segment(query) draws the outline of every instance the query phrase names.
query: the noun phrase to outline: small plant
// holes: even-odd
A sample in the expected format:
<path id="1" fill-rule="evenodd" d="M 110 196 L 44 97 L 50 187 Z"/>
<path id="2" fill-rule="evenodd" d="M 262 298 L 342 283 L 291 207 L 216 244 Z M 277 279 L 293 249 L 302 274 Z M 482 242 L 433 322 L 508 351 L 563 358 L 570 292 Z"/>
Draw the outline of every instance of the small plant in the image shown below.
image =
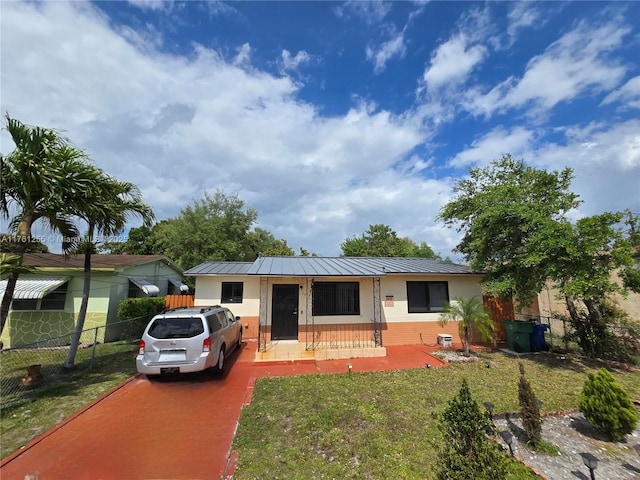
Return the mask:
<path id="1" fill-rule="evenodd" d="M 528 380 L 526 379 L 524 366 L 522 362 L 519 363 L 520 377 L 518 391 L 518 395 L 522 419 L 523 427 L 530 442 L 534 448 L 541 443 L 542 421 L 540 415 L 539 404 L 537 399 Z"/>
<path id="2" fill-rule="evenodd" d="M 604 433 L 613 441 L 620 441 L 628 434 L 634 431 L 640 419 L 640 415 L 631 401 L 628 394 L 615 380 L 608 370 L 601 368 L 597 374 L 589 373 L 580 396 L 579 409 L 588 421 Z"/>
<path id="3" fill-rule="evenodd" d="M 466 479 L 472 480 L 505 478 L 507 470 L 507 459 L 500 451 L 496 441 L 489 433 L 495 433 L 495 429 L 486 412 L 482 411 L 477 403 L 473 399 L 466 380 L 463 380 L 462 386 L 457 396 L 450 401 L 445 409 L 439 417 L 438 427 L 444 438 L 443 442 L 440 448 L 436 470 L 436 477 L 441 480 Z"/>

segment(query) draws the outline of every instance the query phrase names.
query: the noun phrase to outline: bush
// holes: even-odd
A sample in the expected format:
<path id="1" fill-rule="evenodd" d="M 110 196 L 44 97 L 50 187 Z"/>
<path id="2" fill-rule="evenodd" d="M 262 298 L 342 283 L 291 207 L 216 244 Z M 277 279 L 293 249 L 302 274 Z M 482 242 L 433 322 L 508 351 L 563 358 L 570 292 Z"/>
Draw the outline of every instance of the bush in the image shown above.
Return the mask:
<path id="1" fill-rule="evenodd" d="M 506 477 L 508 462 L 507 458 L 500 450 L 495 438 L 488 434 L 495 434 L 495 429 L 486 412 L 482 411 L 477 403 L 472 398 L 467 382 L 463 381 L 459 394 L 449 402 L 447 407 L 439 417 L 438 428 L 445 438 L 439 449 L 438 463 L 436 467 L 436 478 L 444 480 L 463 480 L 497 479 Z"/>
<path id="2" fill-rule="evenodd" d="M 529 382 L 525 377 L 524 365 L 520 362 L 519 366 L 521 375 L 519 380 L 518 395 L 522 419 L 523 427 L 528 438 L 533 446 L 539 445 L 541 441 L 542 423 L 538 401 Z"/>
<path id="3" fill-rule="evenodd" d="M 580 395 L 579 409 L 588 421 L 608 436 L 612 441 L 620 441 L 628 434 L 634 431 L 640 419 L 640 415 L 631 401 L 628 394 L 615 380 L 609 371 L 603 368 L 596 374 L 590 372 Z"/>
<path id="4" fill-rule="evenodd" d="M 164 297 L 146 297 L 144 298 L 127 298 L 120 303 L 118 310 L 118 318 L 123 320 L 134 319 L 131 334 L 134 338 L 140 338 L 146 326 L 151 318 L 165 309 L 165 301 Z"/>

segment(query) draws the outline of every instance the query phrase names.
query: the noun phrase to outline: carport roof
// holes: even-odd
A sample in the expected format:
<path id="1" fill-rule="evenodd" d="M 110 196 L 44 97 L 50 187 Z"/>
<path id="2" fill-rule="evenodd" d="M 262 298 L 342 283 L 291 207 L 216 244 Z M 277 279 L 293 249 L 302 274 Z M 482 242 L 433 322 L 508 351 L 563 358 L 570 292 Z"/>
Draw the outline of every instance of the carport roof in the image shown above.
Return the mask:
<path id="1" fill-rule="evenodd" d="M 254 263 L 238 262 L 206 262 L 185 272 L 187 276 L 210 275 L 245 275 L 268 276 L 298 276 L 307 277 L 330 276 L 347 276 L 354 277 L 373 276 L 377 277 L 392 274 L 469 274 L 474 273 L 466 266 L 433 259 L 419 258 L 384 258 L 362 257 L 304 257 L 285 256 L 281 257 L 259 257 Z"/>

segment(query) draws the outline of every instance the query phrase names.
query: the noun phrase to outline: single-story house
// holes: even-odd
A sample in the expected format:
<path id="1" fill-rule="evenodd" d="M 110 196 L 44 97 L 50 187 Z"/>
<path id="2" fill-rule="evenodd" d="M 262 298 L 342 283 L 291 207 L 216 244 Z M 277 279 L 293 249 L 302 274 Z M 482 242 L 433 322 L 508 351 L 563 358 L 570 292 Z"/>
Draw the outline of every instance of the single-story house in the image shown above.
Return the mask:
<path id="1" fill-rule="evenodd" d="M 269 345 L 285 342 L 301 344 L 306 351 L 331 350 L 333 357 L 378 355 L 385 346 L 422 343 L 435 346 L 448 340 L 460 345 L 457 322 L 441 326 L 441 313 L 445 304 L 456 297 L 482 297 L 481 280 L 483 274 L 473 272 L 466 266 L 425 258 L 279 257 L 261 256 L 253 262 L 206 262 L 185 272 L 185 276 L 195 276 L 195 306 L 222 304 L 241 317 L 244 328 L 244 338 L 258 338 L 259 351 L 267 351 Z"/>
<path id="2" fill-rule="evenodd" d="M 37 268 L 35 273 L 20 275 L 15 289 L 7 323 L 2 334 L 3 347 L 23 345 L 67 334 L 73 330 L 81 304 L 84 281 L 84 255 L 68 255 L 33 253 L 24 255 L 23 265 Z M 188 287 L 183 283 L 182 269 L 165 256 L 159 255 L 104 255 L 96 254 L 91 256 L 91 285 L 85 328 L 107 327 L 99 330 L 99 341 L 109 341 L 119 336 L 121 327 L 114 325 L 118 322 L 117 313 L 120 302 L 126 298 L 188 293 Z M 0 296 L 4 295 L 7 279 L 0 282 Z"/>

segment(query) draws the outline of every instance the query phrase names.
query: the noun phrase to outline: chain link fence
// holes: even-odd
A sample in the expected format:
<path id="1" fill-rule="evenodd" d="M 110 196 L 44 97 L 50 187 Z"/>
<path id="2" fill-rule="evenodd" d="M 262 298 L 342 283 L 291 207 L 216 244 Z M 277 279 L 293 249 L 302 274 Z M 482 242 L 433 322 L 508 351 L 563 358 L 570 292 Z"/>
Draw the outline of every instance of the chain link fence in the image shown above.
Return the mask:
<path id="1" fill-rule="evenodd" d="M 95 363 L 103 356 L 114 354 L 114 345 L 123 343 L 130 346 L 136 344 L 140 337 L 144 327 L 141 322 L 146 322 L 146 318 L 140 317 L 83 330 L 80 337 L 80 342 L 72 369 L 65 369 L 64 365 L 67 360 L 74 332 L 26 345 L 4 349 L 0 353 L 0 405 L 4 407 L 29 399 L 33 394 L 41 395 L 43 388 L 53 388 L 65 381 L 70 371 L 75 372 L 92 369 Z M 110 343 L 100 343 L 101 338 L 108 338 Z"/>

